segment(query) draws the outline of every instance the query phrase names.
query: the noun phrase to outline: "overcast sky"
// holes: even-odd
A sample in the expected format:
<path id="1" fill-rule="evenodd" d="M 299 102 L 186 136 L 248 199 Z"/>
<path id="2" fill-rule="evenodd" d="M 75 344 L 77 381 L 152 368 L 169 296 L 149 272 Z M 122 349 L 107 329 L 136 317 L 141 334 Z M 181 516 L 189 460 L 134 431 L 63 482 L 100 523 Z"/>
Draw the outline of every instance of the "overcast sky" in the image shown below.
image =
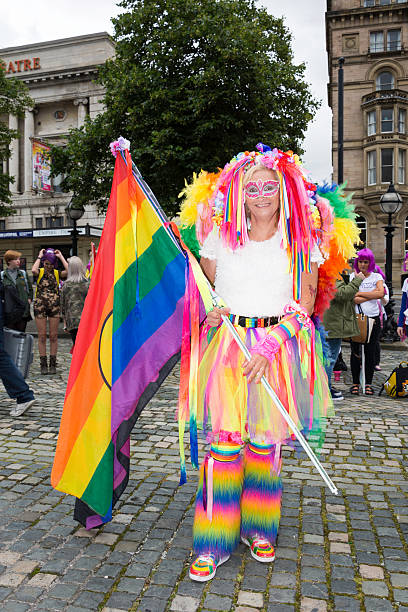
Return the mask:
<path id="1" fill-rule="evenodd" d="M 287 25 L 293 34 L 293 46 L 296 62 L 305 62 L 307 67 L 306 76 L 314 96 L 322 101 L 322 105 L 306 134 L 304 162 L 314 181 L 320 181 L 331 178 L 331 112 L 327 104 L 327 59 L 325 47 L 325 27 L 324 17 L 326 0 L 313 0 L 313 11 L 310 2 L 303 0 L 259 0 L 258 4 L 266 7 L 272 15 L 284 17 Z M 104 31 L 114 33 L 109 19 L 120 12 L 114 0 L 21 0 L 17 3 L 7 0 L 2 3 L 0 27 L 0 48 Z"/>

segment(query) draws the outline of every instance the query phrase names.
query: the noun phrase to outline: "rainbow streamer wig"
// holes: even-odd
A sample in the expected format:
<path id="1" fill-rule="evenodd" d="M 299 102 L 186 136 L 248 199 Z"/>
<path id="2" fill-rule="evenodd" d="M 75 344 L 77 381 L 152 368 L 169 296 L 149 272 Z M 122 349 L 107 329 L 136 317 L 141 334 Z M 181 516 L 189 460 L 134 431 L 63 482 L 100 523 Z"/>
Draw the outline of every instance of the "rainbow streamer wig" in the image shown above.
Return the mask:
<path id="1" fill-rule="evenodd" d="M 282 238 L 282 246 L 287 252 L 290 272 L 293 273 L 293 295 L 295 300 L 300 300 L 301 290 L 301 275 L 303 271 L 311 272 L 311 251 L 317 240 L 310 204 L 316 188 L 306 181 L 298 156 L 290 151 L 286 152 L 258 143 L 256 151 L 239 153 L 230 161 L 218 175 L 211 175 L 202 171 L 199 176 L 194 178 L 193 187 L 186 187 L 183 193 L 186 197 L 181 210 L 180 219 L 182 227 L 191 227 L 192 223 L 196 222 L 196 235 L 201 245 L 213 227 L 209 220 L 218 225 L 224 244 L 234 250 L 249 241 L 245 207 L 244 178 L 246 171 L 254 166 L 269 168 L 277 173 L 280 186 L 280 218 L 279 225 Z M 197 211 L 194 220 L 191 215 L 194 198 Z M 203 196 L 209 197 L 206 205 Z M 197 192 L 201 195 L 198 205 Z"/>

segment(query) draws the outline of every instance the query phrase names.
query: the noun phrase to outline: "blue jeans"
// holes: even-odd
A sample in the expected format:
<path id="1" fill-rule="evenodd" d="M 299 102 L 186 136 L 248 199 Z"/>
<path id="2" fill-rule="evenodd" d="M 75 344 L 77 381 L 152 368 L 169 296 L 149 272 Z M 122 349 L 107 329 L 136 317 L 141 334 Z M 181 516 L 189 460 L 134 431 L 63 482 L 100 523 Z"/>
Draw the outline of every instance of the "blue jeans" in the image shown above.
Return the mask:
<path id="1" fill-rule="evenodd" d="M 34 394 L 25 381 L 20 371 L 16 366 L 11 358 L 4 349 L 3 313 L 3 306 L 0 298 L 0 377 L 10 398 L 16 399 L 18 404 L 24 403 L 34 399 Z"/>
<path id="2" fill-rule="evenodd" d="M 337 360 L 338 356 L 340 352 L 342 339 L 340 338 L 327 338 L 327 341 L 329 349 L 329 354 L 328 363 L 325 368 L 327 375 L 330 392 L 332 388 L 331 383 L 331 379 L 333 371 L 334 366 Z"/>

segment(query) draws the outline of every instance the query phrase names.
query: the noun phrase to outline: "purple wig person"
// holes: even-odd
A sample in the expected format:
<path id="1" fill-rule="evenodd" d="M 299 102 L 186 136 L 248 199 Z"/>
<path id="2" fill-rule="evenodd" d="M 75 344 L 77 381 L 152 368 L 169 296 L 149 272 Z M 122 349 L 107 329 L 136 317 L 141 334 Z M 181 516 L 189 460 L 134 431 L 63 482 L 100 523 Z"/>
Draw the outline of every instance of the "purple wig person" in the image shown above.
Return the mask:
<path id="1" fill-rule="evenodd" d="M 57 259 L 55 252 L 53 248 L 49 248 L 44 251 L 44 253 L 42 259 L 43 263 L 46 260 L 54 266 L 56 265 Z"/>
<path id="2" fill-rule="evenodd" d="M 376 264 L 374 254 L 369 248 L 365 248 L 357 252 L 357 256 L 354 260 L 353 266 L 356 273 L 359 273 L 358 262 L 360 260 L 366 260 L 369 262 L 368 269 L 369 274 L 374 271 Z"/>

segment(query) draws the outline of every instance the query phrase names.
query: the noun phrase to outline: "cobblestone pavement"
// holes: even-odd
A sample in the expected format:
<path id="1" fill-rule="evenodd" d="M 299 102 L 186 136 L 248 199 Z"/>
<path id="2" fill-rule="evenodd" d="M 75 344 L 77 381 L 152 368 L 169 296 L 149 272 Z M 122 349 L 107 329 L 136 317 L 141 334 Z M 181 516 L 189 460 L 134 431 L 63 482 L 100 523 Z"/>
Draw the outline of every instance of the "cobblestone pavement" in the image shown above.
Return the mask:
<path id="1" fill-rule="evenodd" d="M 174 417 L 177 394 L 177 376 L 173 374 L 144 412 L 132 436 L 131 479 L 110 524 L 88 533 L 72 520 L 73 499 L 54 491 L 48 484 L 70 360 L 68 340 L 62 340 L 57 376 L 40 377 L 37 357 L 30 378 L 39 402 L 22 417 L 12 420 L 8 414 L 13 402 L 0 390 L 0 509 L 0 600 L 1 611 L 51 610 L 75 612 L 159 611 L 233 610 L 237 612 L 332 611 L 386 611 L 408 609 L 408 483 L 407 476 L 408 400 L 349 396 L 337 406 L 337 416 L 331 419 L 321 459 L 342 493 L 336 497 L 327 490 L 307 459 L 297 457 L 288 449 L 284 451 L 282 518 L 276 560 L 272 565 L 256 563 L 242 544 L 227 564 L 220 568 L 215 579 L 207 584 L 192 583 L 188 577 L 194 497 L 197 475 L 190 472 L 188 483 L 179 489 L 177 429 Z M 383 372 L 376 374 L 375 385 L 379 383 L 406 353 L 383 351 Z M 348 385 L 342 382 L 337 386 L 346 392 Z"/>

